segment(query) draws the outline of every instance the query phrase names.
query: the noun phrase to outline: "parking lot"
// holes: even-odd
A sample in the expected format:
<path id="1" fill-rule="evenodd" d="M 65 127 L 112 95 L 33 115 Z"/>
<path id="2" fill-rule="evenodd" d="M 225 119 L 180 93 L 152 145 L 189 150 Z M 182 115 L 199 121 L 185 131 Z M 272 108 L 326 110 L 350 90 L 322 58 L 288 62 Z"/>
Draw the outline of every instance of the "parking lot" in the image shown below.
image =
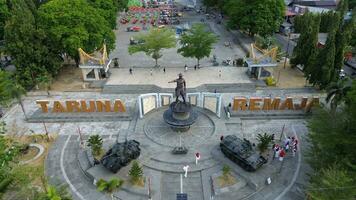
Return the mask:
<path id="1" fill-rule="evenodd" d="M 220 66 L 222 61 L 228 59 L 235 59 L 244 57 L 245 55 L 239 46 L 233 44 L 233 37 L 231 33 L 227 31 L 222 25 L 217 23 L 217 20 L 212 18 L 208 19 L 204 12 L 199 13 L 195 10 L 192 9 L 189 11 L 182 9 L 190 3 L 186 1 L 176 1 L 176 8 L 182 13 L 182 17 L 175 16 L 175 25 L 165 25 L 165 27 L 174 29 L 175 33 L 177 26 L 185 27 L 186 26 L 190 27 L 193 23 L 204 23 L 207 27 L 207 29 L 216 34 L 219 38 L 218 42 L 215 44 L 213 49 L 209 58 L 205 58 L 201 60 L 201 67 L 213 65 L 212 59 L 215 54 Z M 130 44 L 130 39 L 138 34 L 143 34 L 148 32 L 152 28 L 151 21 L 152 17 L 148 18 L 145 24 L 138 20 L 134 25 L 131 20 L 129 23 L 123 24 L 120 21 L 125 14 L 121 13 L 118 19 L 118 29 L 114 31 L 116 35 L 116 48 L 110 53 L 110 58 L 118 58 L 119 60 L 120 67 L 152 67 L 156 64 L 153 59 L 143 53 L 137 53 L 129 56 L 128 47 Z M 196 60 L 189 58 L 185 58 L 177 53 L 177 47 L 176 48 L 168 49 L 162 51 L 163 55 L 158 61 L 159 65 L 166 68 L 173 67 L 182 67 L 186 64 L 190 67 L 194 67 Z M 137 30 L 139 28 L 139 32 L 128 32 L 127 28 L 132 29 L 133 27 Z M 226 42 L 232 45 L 230 46 L 226 46 Z M 196 8 L 200 8 L 199 4 Z M 177 39 L 180 38 L 177 34 Z M 158 27 L 161 24 L 157 24 Z M 178 40 L 177 41 L 177 45 L 178 47 Z M 179 21 L 179 24 L 176 22 Z"/>

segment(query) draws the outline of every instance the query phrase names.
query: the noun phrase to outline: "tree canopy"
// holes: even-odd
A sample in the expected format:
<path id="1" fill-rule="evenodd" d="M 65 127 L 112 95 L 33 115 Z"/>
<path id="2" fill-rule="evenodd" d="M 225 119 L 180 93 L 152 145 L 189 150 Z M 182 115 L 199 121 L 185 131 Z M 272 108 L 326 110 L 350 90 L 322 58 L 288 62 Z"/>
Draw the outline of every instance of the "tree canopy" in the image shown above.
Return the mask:
<path id="1" fill-rule="evenodd" d="M 88 1 L 92 7 L 96 8 L 97 12 L 99 12 L 101 16 L 103 16 L 109 24 L 111 28 L 112 29 L 116 28 L 116 19 L 118 8 L 119 8 L 117 0 L 88 0 Z"/>
<path id="2" fill-rule="evenodd" d="M 196 24 L 192 26 L 192 28 L 181 36 L 180 43 L 183 47 L 179 48 L 177 52 L 182 54 L 185 57 L 189 57 L 196 58 L 198 66 L 199 66 L 199 62 L 202 58 L 206 57 L 210 57 L 209 56 L 213 47 L 213 44 L 217 42 L 217 38 L 218 39 L 216 35 L 210 32 L 206 31 L 206 27 L 202 24 Z"/>
<path id="3" fill-rule="evenodd" d="M 238 28 L 247 31 L 251 35 L 258 34 L 262 36 L 272 35 L 276 31 L 278 30 L 280 25 L 283 21 L 285 12 L 285 4 L 283 0 L 257 0 L 253 1 L 245 0 L 229 0 L 225 5 L 224 9 L 229 17 L 228 25 L 233 28 Z"/>
<path id="4" fill-rule="evenodd" d="M 16 66 L 16 76 L 19 83 L 24 86 L 30 88 L 36 84 L 36 78 L 48 72 L 50 75 L 57 75 L 62 60 L 58 51 L 54 51 L 53 44 L 51 44 L 44 30 L 38 28 L 38 22 L 35 17 L 37 15 L 35 6 L 31 1 L 19 0 L 15 0 L 11 2 L 10 12 L 11 14 L 6 22 L 5 33 L 5 41 L 6 39 L 5 48 L 6 52 L 11 56 L 13 64 Z"/>
<path id="5" fill-rule="evenodd" d="M 39 17 L 41 28 L 43 28 L 48 34 L 55 46 L 61 53 L 65 53 L 75 59 L 78 64 L 79 61 L 78 48 L 82 48 L 86 51 L 91 52 L 100 47 L 105 42 L 109 50 L 114 49 L 114 44 L 115 36 L 107 20 L 94 8 L 85 0 L 54 0 L 42 5 L 39 9 Z"/>
<path id="6" fill-rule="evenodd" d="M 352 87 L 342 92 L 343 94 L 336 97 L 339 108 L 335 110 L 330 110 L 324 107 L 315 112 L 308 124 L 309 132 L 308 138 L 310 146 L 306 154 L 308 162 L 315 171 L 311 178 L 311 182 L 310 186 L 307 190 L 307 194 L 313 199 L 323 200 L 340 199 L 349 199 L 355 196 L 356 188 L 350 188 L 356 181 L 356 150 L 354 147 L 356 143 L 356 81 L 353 81 Z"/>
<path id="7" fill-rule="evenodd" d="M 7 0 L 0 0 L 0 40 L 3 40 L 4 38 L 4 29 L 6 20 L 9 15 L 8 7 L 6 1 Z"/>
<path id="8" fill-rule="evenodd" d="M 147 34 L 142 34 L 135 37 L 136 40 L 140 41 L 144 41 L 145 42 L 135 45 L 131 45 L 128 49 L 130 54 L 133 54 L 139 52 L 143 52 L 147 55 L 152 57 L 155 61 L 156 62 L 156 66 L 158 66 L 158 59 L 162 57 L 161 50 L 166 49 L 172 48 L 176 46 L 176 41 L 174 32 L 171 30 L 166 28 L 160 29 L 156 28 L 152 28 Z"/>

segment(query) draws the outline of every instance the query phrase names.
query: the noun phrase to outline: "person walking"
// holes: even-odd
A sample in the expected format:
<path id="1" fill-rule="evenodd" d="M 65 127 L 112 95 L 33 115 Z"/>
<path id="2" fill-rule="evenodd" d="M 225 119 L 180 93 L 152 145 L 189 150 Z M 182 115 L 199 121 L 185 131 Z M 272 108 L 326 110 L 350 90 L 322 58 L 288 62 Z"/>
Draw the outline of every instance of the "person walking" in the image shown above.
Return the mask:
<path id="1" fill-rule="evenodd" d="M 188 68 L 186 64 L 184 68 L 185 72 L 189 69 Z"/>
<path id="2" fill-rule="evenodd" d="M 197 70 L 197 66 L 195 64 L 194 69 L 195 70 Z"/>
<path id="3" fill-rule="evenodd" d="M 166 71 L 165 66 L 163 69 L 164 74 Z"/>
<path id="4" fill-rule="evenodd" d="M 151 68 L 150 73 L 151 77 L 153 74 L 153 70 Z"/>
<path id="5" fill-rule="evenodd" d="M 274 149 L 275 153 L 274 156 L 275 154 L 275 158 L 279 158 L 280 150 L 280 148 L 278 144 L 276 144 Z"/>
<path id="6" fill-rule="evenodd" d="M 195 155 L 195 164 L 197 165 L 199 160 L 200 160 L 201 157 L 199 152 L 198 151 Z"/>
<path id="7" fill-rule="evenodd" d="M 284 157 L 285 157 L 286 153 L 282 148 L 281 151 L 279 153 L 279 161 L 283 161 Z"/>
<path id="8" fill-rule="evenodd" d="M 133 73 L 133 71 L 131 67 L 129 70 L 130 75 L 134 74 Z"/>
<path id="9" fill-rule="evenodd" d="M 221 78 L 221 70 L 219 70 L 219 78 Z"/>
<path id="10" fill-rule="evenodd" d="M 189 165 L 184 165 L 186 166 L 183 166 L 184 173 L 184 177 L 187 178 L 187 174 L 189 169 Z"/>

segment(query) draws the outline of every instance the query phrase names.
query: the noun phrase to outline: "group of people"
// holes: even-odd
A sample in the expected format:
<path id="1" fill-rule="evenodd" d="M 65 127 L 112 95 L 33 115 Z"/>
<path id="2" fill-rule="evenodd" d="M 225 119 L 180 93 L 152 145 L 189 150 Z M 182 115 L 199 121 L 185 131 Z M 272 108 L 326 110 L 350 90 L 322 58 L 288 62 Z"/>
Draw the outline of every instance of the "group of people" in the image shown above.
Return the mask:
<path id="1" fill-rule="evenodd" d="M 129 68 L 129 72 L 131 76 L 133 73 L 133 69 L 131 68 Z M 185 64 L 184 69 L 185 72 L 188 71 L 188 66 L 186 65 Z M 194 68 L 194 70 L 196 70 L 200 68 L 199 66 L 195 65 Z M 153 71 L 151 68 L 150 73 L 151 77 L 153 75 Z M 219 70 L 219 77 L 221 77 L 221 70 Z M 164 66 L 163 71 L 165 73 L 166 73 L 166 69 Z"/>
<path id="2" fill-rule="evenodd" d="M 285 157 L 287 152 L 290 151 L 292 151 L 293 157 L 294 157 L 297 151 L 298 147 L 298 140 L 294 137 L 290 137 L 288 136 L 285 140 L 283 144 L 284 145 L 274 144 L 272 148 L 273 148 L 274 154 L 273 159 L 277 158 L 281 161 L 283 161 L 284 157 Z"/>

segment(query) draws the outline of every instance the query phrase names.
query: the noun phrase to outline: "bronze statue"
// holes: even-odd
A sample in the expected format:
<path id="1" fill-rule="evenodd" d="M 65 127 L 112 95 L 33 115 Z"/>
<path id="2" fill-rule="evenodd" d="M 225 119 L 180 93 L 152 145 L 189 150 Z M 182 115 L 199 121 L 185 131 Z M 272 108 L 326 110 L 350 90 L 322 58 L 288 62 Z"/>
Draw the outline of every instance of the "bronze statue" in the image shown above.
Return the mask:
<path id="1" fill-rule="evenodd" d="M 167 82 L 170 83 L 176 82 L 177 84 L 176 89 L 175 87 L 176 102 L 178 102 L 179 96 L 182 96 L 184 104 L 186 101 L 185 102 L 186 88 L 186 84 L 185 79 L 184 79 L 182 74 L 181 73 L 178 75 L 179 77 L 180 78 Z"/>

